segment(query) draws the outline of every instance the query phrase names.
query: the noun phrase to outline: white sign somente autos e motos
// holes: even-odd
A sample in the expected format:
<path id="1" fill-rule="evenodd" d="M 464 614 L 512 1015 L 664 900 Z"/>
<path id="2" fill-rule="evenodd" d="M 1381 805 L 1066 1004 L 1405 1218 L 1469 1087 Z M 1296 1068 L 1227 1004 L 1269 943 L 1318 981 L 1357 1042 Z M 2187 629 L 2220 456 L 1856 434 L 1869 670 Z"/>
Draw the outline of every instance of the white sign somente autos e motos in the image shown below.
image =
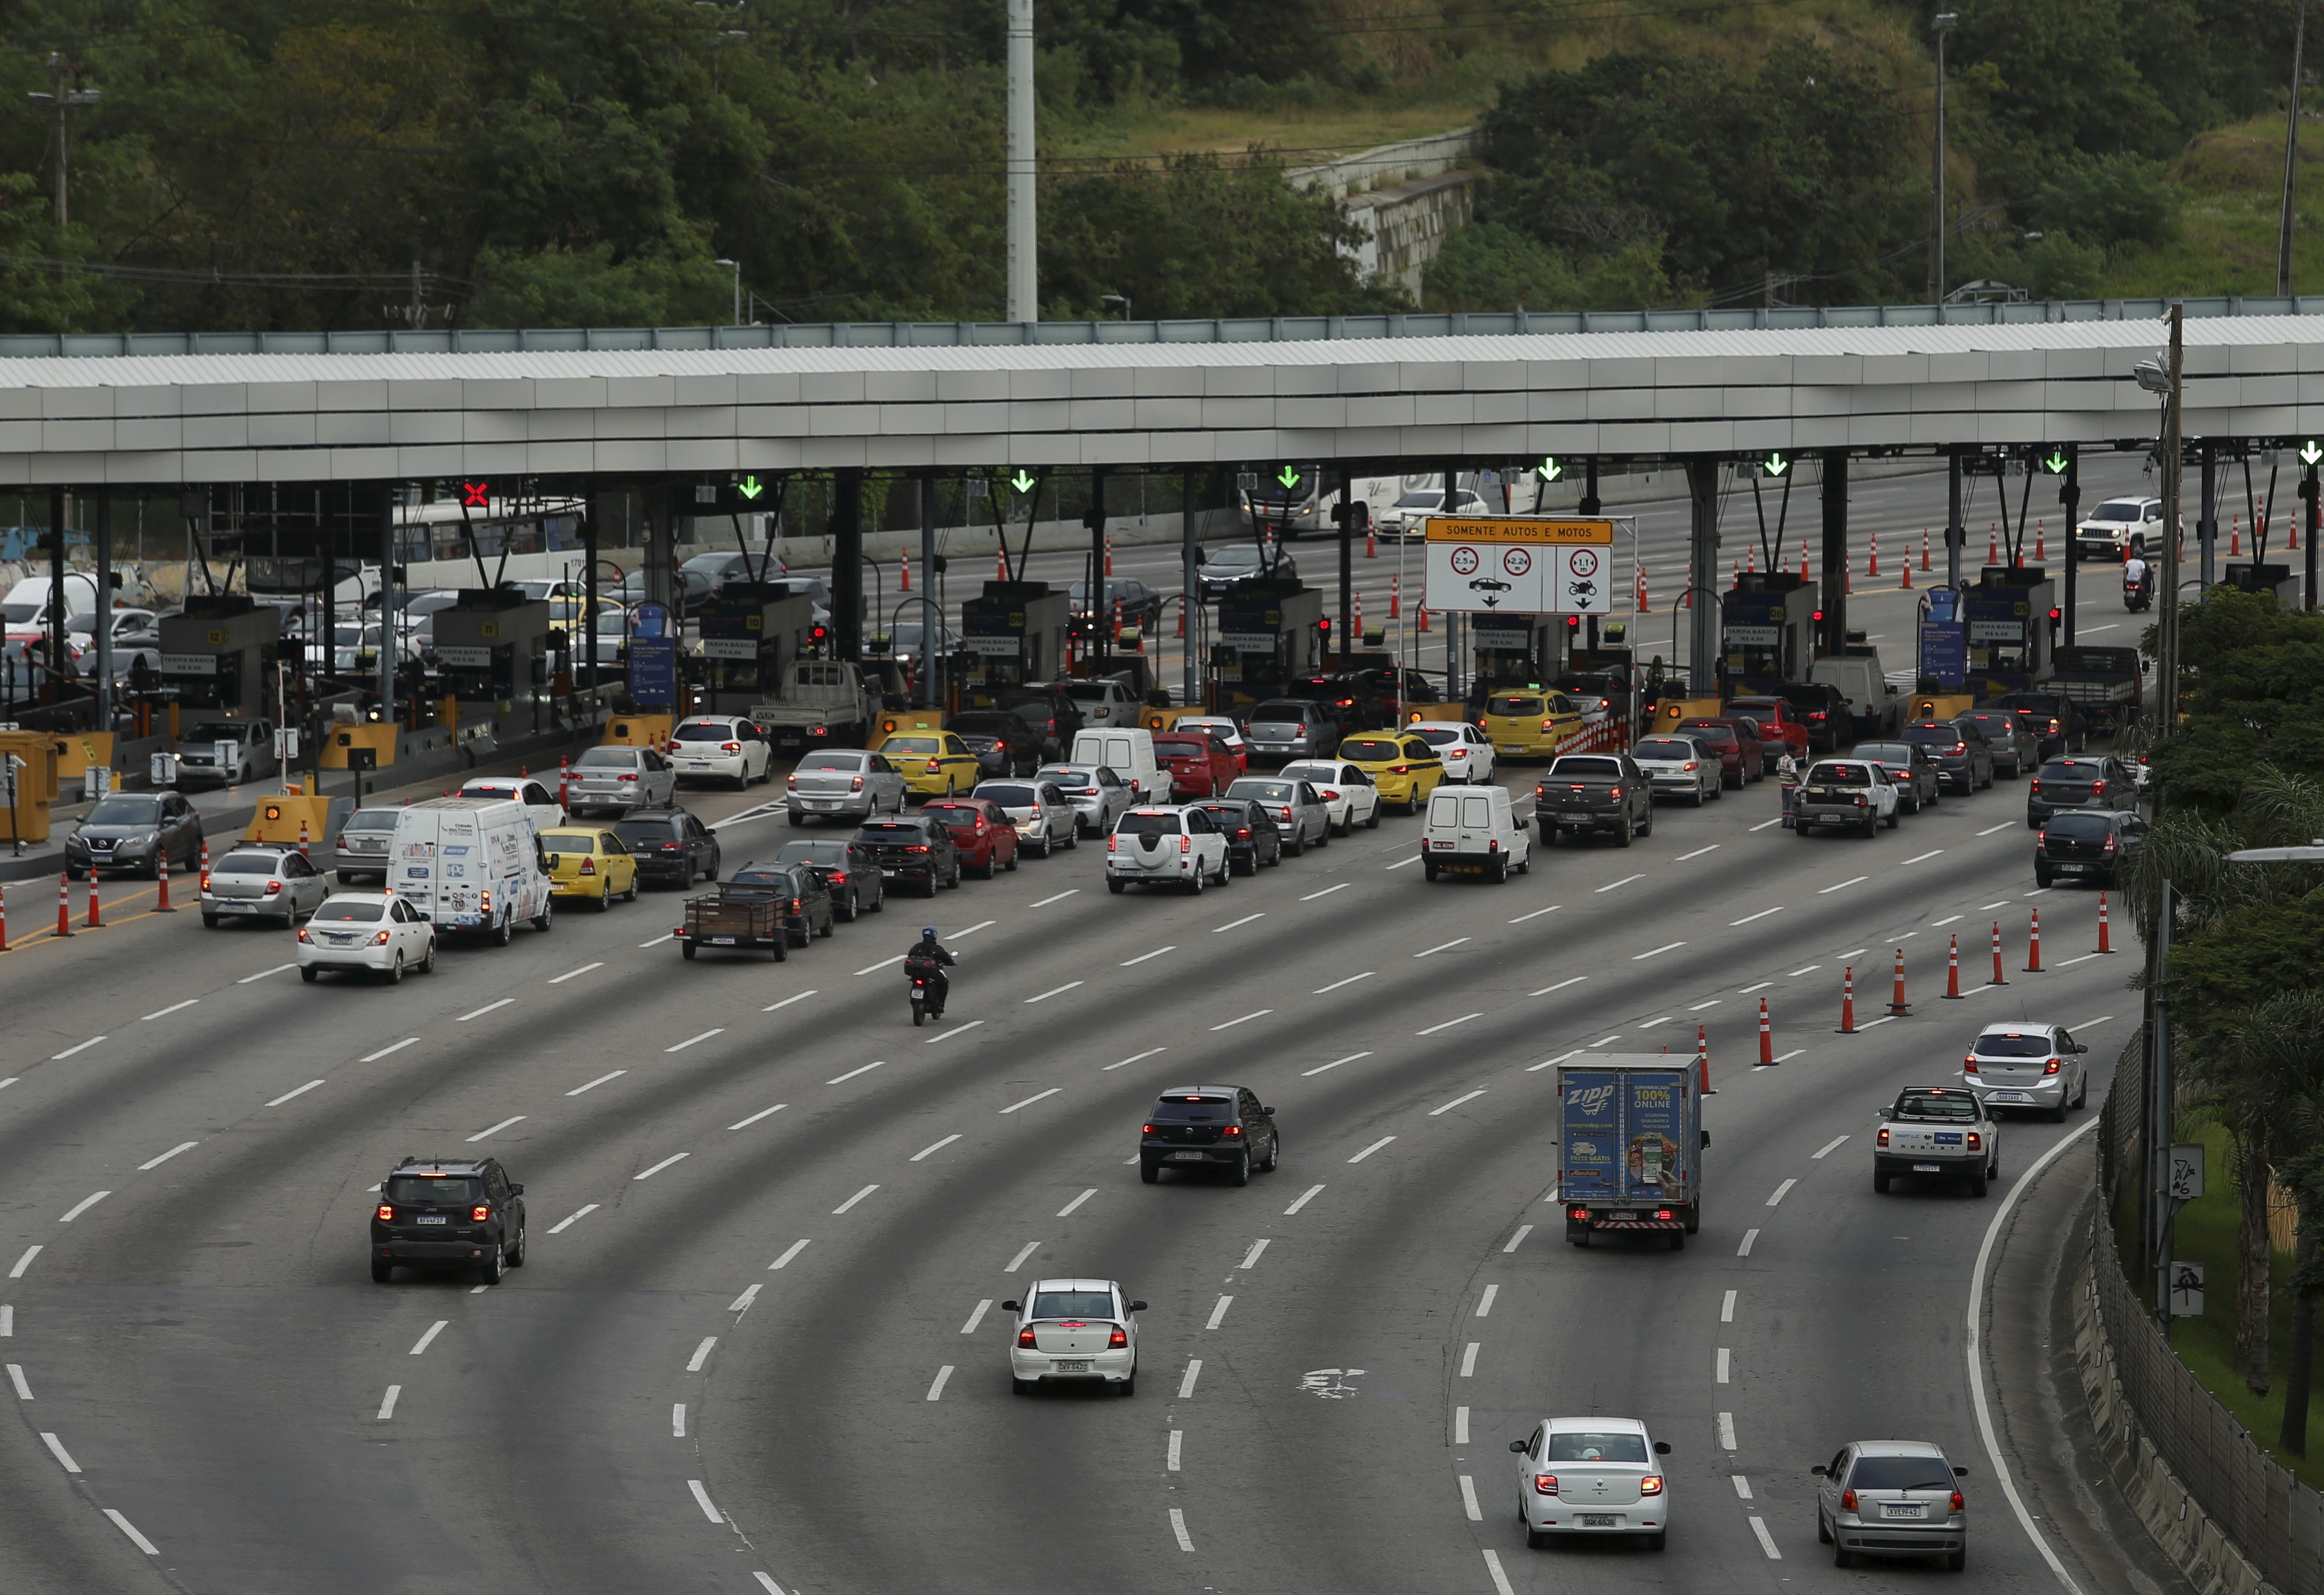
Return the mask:
<path id="1" fill-rule="evenodd" d="M 1425 523 L 1425 607 L 1434 611 L 1480 613 L 1552 613 L 1609 614 L 1613 613 L 1616 583 L 1612 565 L 1614 526 L 1610 520 L 1468 516 L 1429 517 Z"/>

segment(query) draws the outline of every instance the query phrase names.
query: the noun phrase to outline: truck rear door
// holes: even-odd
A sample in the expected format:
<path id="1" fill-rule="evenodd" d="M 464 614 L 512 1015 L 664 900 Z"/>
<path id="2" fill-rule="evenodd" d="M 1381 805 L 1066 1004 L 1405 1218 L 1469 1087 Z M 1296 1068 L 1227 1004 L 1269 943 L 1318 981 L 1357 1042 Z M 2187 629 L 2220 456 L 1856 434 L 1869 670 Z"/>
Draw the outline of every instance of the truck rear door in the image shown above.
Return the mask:
<path id="1" fill-rule="evenodd" d="M 1625 1092 L 1623 1199 L 1643 1203 L 1682 1203 L 1687 1199 L 1694 1151 L 1688 1136 L 1687 1094 L 1690 1089 L 1684 1070 L 1629 1071 L 1622 1077 Z"/>
<path id="2" fill-rule="evenodd" d="M 1569 1203 L 1620 1201 L 1625 1194 L 1621 1166 L 1623 1091 L 1620 1072 L 1586 1069 L 1561 1070 L 1563 1135 L 1559 1176 L 1561 1199 Z"/>

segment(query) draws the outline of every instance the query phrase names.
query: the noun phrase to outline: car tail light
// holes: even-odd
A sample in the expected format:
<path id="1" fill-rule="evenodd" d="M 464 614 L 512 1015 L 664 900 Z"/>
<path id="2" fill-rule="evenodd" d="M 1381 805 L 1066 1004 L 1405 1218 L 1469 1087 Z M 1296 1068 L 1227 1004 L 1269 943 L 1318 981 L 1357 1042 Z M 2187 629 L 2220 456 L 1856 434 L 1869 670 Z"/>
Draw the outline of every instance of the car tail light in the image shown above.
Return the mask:
<path id="1" fill-rule="evenodd" d="M 1979 1067 L 1973 1056 L 1965 1058 L 1964 1068 L 1964 1073 L 1969 1074 L 1976 1074 L 1979 1073 Z"/>
<path id="2" fill-rule="evenodd" d="M 2060 721 L 2055 718 L 2052 718 L 2049 723 L 2049 731 L 2053 733 L 2059 733 L 2061 729 Z"/>
<path id="3" fill-rule="evenodd" d="M 786 777 L 787 788 L 795 791 L 798 785 L 797 775 L 793 774 Z M 860 778 L 857 778 L 857 782 L 860 786 Z"/>
<path id="4" fill-rule="evenodd" d="M 667 853 L 679 852 L 681 844 L 676 842 L 667 842 L 660 844 L 660 851 Z"/>
<path id="5" fill-rule="evenodd" d="M 375 1209 L 375 1217 L 382 1222 L 391 1222 L 396 1213 L 392 1205 L 383 1203 Z"/>
<path id="6" fill-rule="evenodd" d="M 1401 775 L 1410 773 L 1410 766 L 1406 764 L 1398 764 L 1391 767 L 1391 772 Z"/>
<path id="7" fill-rule="evenodd" d="M 721 744 L 722 751 L 728 753 L 740 753 L 742 750 L 740 742 L 728 742 Z"/>
<path id="8" fill-rule="evenodd" d="M 1655 1210 L 1654 1218 L 1658 1221 L 1670 1221 L 1676 1216 L 1674 1210 L 1665 1208 Z"/>
<path id="9" fill-rule="evenodd" d="M 1949 751 L 1956 754 L 1965 754 L 1967 751 L 1965 742 L 1957 742 Z"/>
<path id="10" fill-rule="evenodd" d="M 941 764 L 939 760 L 936 758 L 929 758 L 926 762 L 924 768 L 926 773 L 933 774 L 941 772 Z"/>
<path id="11" fill-rule="evenodd" d="M 1278 811 L 1278 816 L 1287 823 L 1293 819 L 1293 812 L 1291 807 L 1286 805 Z"/>
<path id="12" fill-rule="evenodd" d="M 1587 1222 L 1590 1213 L 1586 1207 L 1577 1207 L 1570 1210 L 1568 1215 L 1570 1222 Z"/>
<path id="13" fill-rule="evenodd" d="M 2115 853 L 2118 849 L 2117 838 L 2110 831 L 2104 842 L 2102 852 L 2108 854 Z"/>
<path id="14" fill-rule="evenodd" d="M 2045 1076 L 2057 1074 L 2061 1069 L 2061 1060 L 2057 1057 L 2052 1057 L 2045 1063 L 2044 1073 Z"/>
<path id="15" fill-rule="evenodd" d="M 1180 848 L 1182 854 L 1191 853 L 1191 836 L 1182 834 L 1180 839 Z"/>
<path id="16" fill-rule="evenodd" d="M 1120 837 L 1118 833 L 1109 835 L 1108 841 L 1108 853 L 1119 852 Z"/>
<path id="17" fill-rule="evenodd" d="M 1858 1493 L 1851 1489 L 1842 1491 L 1840 1503 L 1843 1510 L 1852 1512 L 1858 1509 Z"/>
<path id="18" fill-rule="evenodd" d="M 2047 835 L 2046 825 L 2040 828 L 2037 832 L 2037 849 L 2046 847 Z"/>
<path id="19" fill-rule="evenodd" d="M 790 900 L 789 907 L 794 913 L 798 912 L 802 907 L 802 899 L 795 898 Z"/>
<path id="20" fill-rule="evenodd" d="M 1498 839 L 1489 840 L 1489 853 L 1497 853 L 1499 847 Z"/>
<path id="21" fill-rule="evenodd" d="M 207 893 L 210 890 L 211 881 L 210 872 L 207 870 L 201 871 L 198 885 L 198 890 L 203 893 Z"/>
<path id="22" fill-rule="evenodd" d="M 1683 767 L 1686 771 L 1695 771 L 1700 770 L 1700 761 L 1690 761 L 1684 763 Z"/>
<path id="23" fill-rule="evenodd" d="M 1222 1133 L 1224 1137 L 1239 1138 L 1242 1132 L 1240 1126 L 1231 1125 L 1223 1128 Z"/>
<path id="24" fill-rule="evenodd" d="M 1126 1332 L 1122 1327 L 1116 1326 L 1111 1332 L 1108 1341 L 1109 1349 L 1125 1349 L 1129 1343 Z"/>
<path id="25" fill-rule="evenodd" d="M 1664 1488 L 1664 1480 L 1662 1476 L 1650 1474 L 1642 1476 L 1639 1484 L 1639 1493 L 1643 1496 L 1653 1496 L 1662 1494 Z"/>
<path id="26" fill-rule="evenodd" d="M 1810 712 L 1809 718 L 1815 720 L 1822 720 L 1828 717 L 1826 712 L 1819 711 Z"/>
<path id="27" fill-rule="evenodd" d="M 1982 1145 L 1982 1137 L 1979 1132 L 1970 1131 L 1965 1135 L 1965 1145 L 1970 1149 L 1979 1149 Z"/>
<path id="28" fill-rule="evenodd" d="M 282 887 L 282 882 L 278 880 L 270 880 L 265 889 L 266 894 L 271 896 L 280 892 Z"/>
<path id="29" fill-rule="evenodd" d="M 2105 791 L 2107 784 L 2102 779 L 2093 783 L 2091 790 L 2093 796 L 2102 795 Z"/>
<path id="30" fill-rule="evenodd" d="M 640 779 L 635 772 L 623 773 L 620 778 L 622 782 L 635 782 Z"/>
<path id="31" fill-rule="evenodd" d="M 1951 1512 L 1959 1513 L 1965 1510 L 1965 1501 L 1962 1493 L 1957 1489 L 1950 1494 L 1949 1506 Z"/>
<path id="32" fill-rule="evenodd" d="M 1237 839 L 1250 839 L 1253 833 L 1247 827 L 1240 827 L 1236 833 Z"/>
<path id="33" fill-rule="evenodd" d="M 1611 788 L 1610 797 L 1620 798 L 1625 795 L 1625 788 L 1618 785 Z"/>
<path id="34" fill-rule="evenodd" d="M 2038 776 L 2032 778 L 2029 791 L 2037 795 L 2042 789 L 2041 779 Z"/>
<path id="35" fill-rule="evenodd" d="M 1547 1496 L 1556 1496 L 1559 1491 L 1557 1477 L 1553 1474 L 1536 1474 L 1533 1481 L 1533 1488 L 1537 1494 Z"/>
<path id="36" fill-rule="evenodd" d="M 392 935 L 390 931 L 383 929 L 375 934 L 374 940 L 376 945 L 386 945 L 390 943 Z M 302 932 L 301 940 L 305 939 Z"/>
<path id="37" fill-rule="evenodd" d="M 828 872 L 826 879 L 830 884 L 845 884 L 849 878 L 844 871 L 835 870 Z"/>
<path id="38" fill-rule="evenodd" d="M 580 876 L 593 876 L 597 872 L 593 859 L 585 857 L 582 861 L 577 872 Z"/>
<path id="39" fill-rule="evenodd" d="M 492 1215 L 492 1209 L 487 1205 L 479 1204 L 471 1208 L 471 1221 L 476 1222 L 488 1222 Z"/>
<path id="40" fill-rule="evenodd" d="M 1022 1349 L 1036 1349 L 1035 1331 L 1029 1326 L 1020 1329 L 1018 1338 L 1018 1346 Z"/>
<path id="41" fill-rule="evenodd" d="M 912 844 L 908 846 L 903 850 L 908 853 L 927 853 L 930 852 L 930 847 L 926 844 Z"/>
<path id="42" fill-rule="evenodd" d="M 1890 1143 L 1890 1131 L 1885 1127 L 1877 1131 L 1876 1145 L 1881 1148 L 1886 1148 Z"/>
<path id="43" fill-rule="evenodd" d="M 1142 1125 L 1142 1135 L 1150 1136 L 1155 1135 L 1155 1127 L 1151 1122 Z"/>

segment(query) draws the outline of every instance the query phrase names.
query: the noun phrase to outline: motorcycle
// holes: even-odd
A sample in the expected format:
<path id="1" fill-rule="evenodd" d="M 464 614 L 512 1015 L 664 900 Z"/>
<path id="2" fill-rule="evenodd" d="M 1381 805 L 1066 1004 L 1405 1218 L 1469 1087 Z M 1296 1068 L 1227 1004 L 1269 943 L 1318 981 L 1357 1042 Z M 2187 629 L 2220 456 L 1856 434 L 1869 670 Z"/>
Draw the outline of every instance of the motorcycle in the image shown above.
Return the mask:
<path id="1" fill-rule="evenodd" d="M 941 1001 L 933 995 L 932 978 L 937 964 L 910 959 L 905 966 L 911 988 L 909 997 L 913 1023 L 916 1028 L 922 1026 L 925 1018 L 943 1019 Z"/>
<path id="2" fill-rule="evenodd" d="M 2134 613 L 2147 611 L 2152 607 L 2153 597 L 2153 577 L 2151 570 L 2135 582 L 2126 576 L 2123 585 L 2123 594 L 2126 611 Z"/>

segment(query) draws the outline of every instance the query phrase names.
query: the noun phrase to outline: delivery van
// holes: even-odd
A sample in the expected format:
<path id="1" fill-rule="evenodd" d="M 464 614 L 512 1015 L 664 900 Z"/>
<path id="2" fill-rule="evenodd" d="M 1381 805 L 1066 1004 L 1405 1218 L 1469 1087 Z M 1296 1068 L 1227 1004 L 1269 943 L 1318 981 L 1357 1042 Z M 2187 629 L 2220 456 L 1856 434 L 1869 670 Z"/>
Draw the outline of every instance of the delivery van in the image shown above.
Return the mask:
<path id="1" fill-rule="evenodd" d="M 1152 732 L 1139 725 L 1084 729 L 1074 735 L 1069 759 L 1060 762 L 1098 764 L 1110 769 L 1126 783 L 1137 788 L 1140 804 L 1167 804 L 1171 798 L 1172 775 L 1157 761 Z"/>
<path id="2" fill-rule="evenodd" d="M 442 932 L 478 933 L 504 946 L 516 921 L 528 921 L 537 932 L 551 929 L 553 882 L 532 810 L 514 798 L 457 796 L 421 801 L 399 810 L 389 852 L 386 889 L 418 908 Z"/>

